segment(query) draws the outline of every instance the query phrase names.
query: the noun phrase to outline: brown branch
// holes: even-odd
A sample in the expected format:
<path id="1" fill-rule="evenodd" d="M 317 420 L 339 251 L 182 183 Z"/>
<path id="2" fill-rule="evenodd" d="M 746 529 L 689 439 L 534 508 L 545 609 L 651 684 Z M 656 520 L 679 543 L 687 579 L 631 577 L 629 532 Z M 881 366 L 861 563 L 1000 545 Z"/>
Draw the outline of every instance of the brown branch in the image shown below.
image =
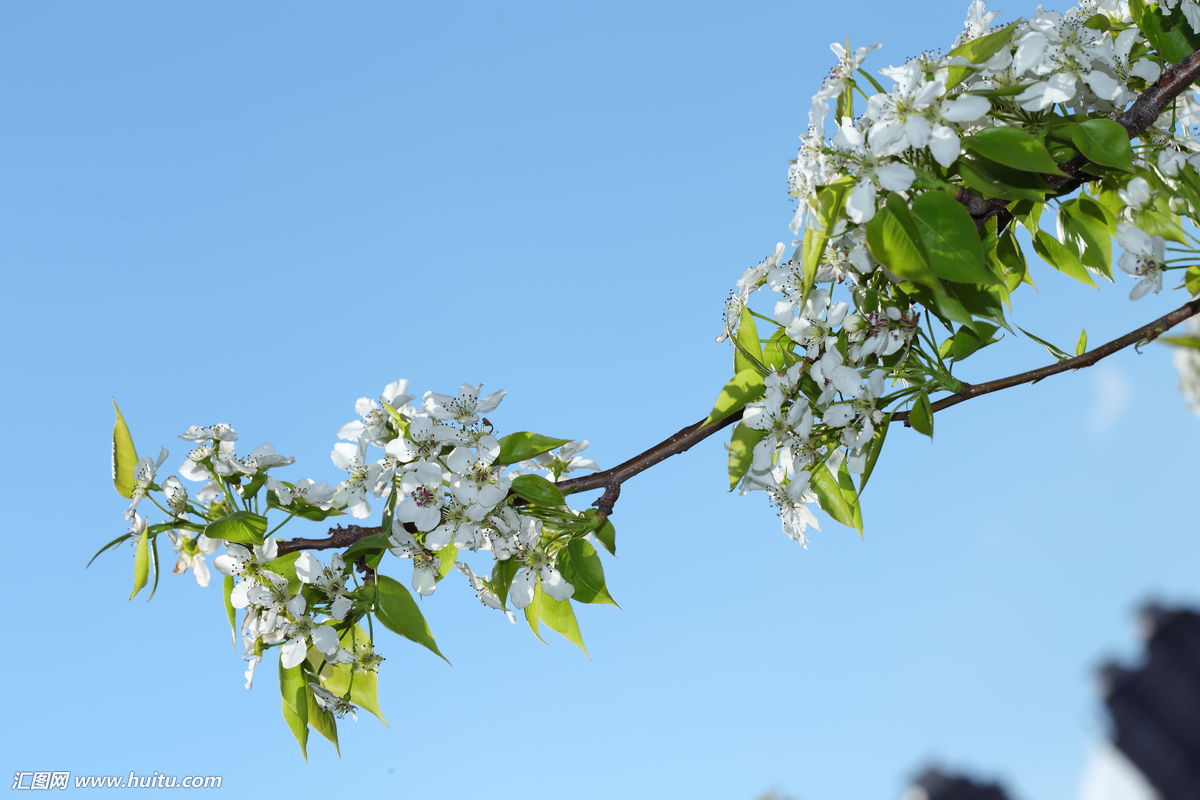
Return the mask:
<path id="1" fill-rule="evenodd" d="M 744 411 L 739 410 L 726 417 L 706 425 L 704 420 L 685 427 L 661 442 L 610 469 L 558 483 L 557 487 L 565 495 L 601 488 L 606 491 L 593 503 L 598 509 L 597 516 L 603 519 L 611 514 L 625 481 L 670 457 L 686 451 L 696 444 L 741 419 Z M 1200 298 L 1194 298 L 1179 308 L 1120 337 L 1083 354 L 1040 368 L 979 384 L 965 384 L 963 389 L 931 404 L 932 411 L 936 412 L 976 397 L 1027 383 L 1033 383 L 1059 373 L 1089 367 L 1106 357 L 1137 343 L 1151 341 L 1179 323 L 1200 313 Z M 332 529 L 329 537 L 321 539 L 295 539 L 278 542 L 279 555 L 299 550 L 316 550 L 346 547 L 363 538 L 383 532 L 381 528 L 352 525 Z M 909 411 L 899 411 L 892 414 L 891 419 L 909 424 Z"/>
<path id="2" fill-rule="evenodd" d="M 964 385 L 963 389 L 931 404 L 931 408 L 935 412 L 976 397 L 1027 383 L 1033 383 L 1062 372 L 1089 367 L 1106 357 L 1134 344 L 1151 341 L 1179 323 L 1200 313 L 1200 298 L 1195 298 L 1179 308 L 1139 328 L 1079 356 L 1062 360 L 1054 364 L 980 384 Z M 892 421 L 901 421 L 909 425 L 909 411 L 901 411 L 891 414 Z"/>
<path id="3" fill-rule="evenodd" d="M 666 439 L 617 466 L 591 475 L 560 482 L 556 485 L 565 495 L 603 487 L 604 493 L 594 504 L 601 519 L 612 513 L 624 481 L 672 456 L 687 450 L 699 442 L 741 419 L 741 410 L 707 425 L 704 420 L 685 427 Z M 1200 299 L 1194 299 L 1179 309 L 1087 353 L 1042 368 L 977 385 L 964 385 L 963 389 L 932 404 L 932 410 L 936 412 L 975 397 L 1026 383 L 1032 383 L 1061 372 L 1088 367 L 1111 354 L 1138 342 L 1152 340 L 1177 323 L 1200 312 Z M 1156 83 L 1141 94 L 1117 119 L 1132 139 L 1145 133 L 1168 105 L 1200 77 L 1200 51 L 1196 51 L 1164 72 Z M 313 550 L 345 547 L 360 539 L 383 532 L 380 527 L 338 526 L 325 539 L 293 539 L 279 542 L 279 555 L 299 550 Z M 1005 200 L 983 197 L 964 187 L 956 195 L 980 226 L 990 217 L 998 217 L 1002 229 L 1012 218 Z M 1058 196 L 1066 195 L 1094 177 L 1086 172 L 1087 160 L 1081 156 L 1061 165 L 1064 176 L 1047 176 L 1048 187 Z M 908 411 L 892 413 L 892 420 L 908 422 Z"/>
<path id="4" fill-rule="evenodd" d="M 1144 134 L 1154 123 L 1167 105 L 1200 78 L 1200 49 L 1163 72 L 1158 81 L 1135 99 L 1128 109 L 1118 116 L 1116 121 L 1124 127 L 1132 139 Z M 984 198 L 966 188 L 958 190 L 957 199 L 966 207 L 978 225 L 983 225 L 990 217 L 997 217 L 1001 230 L 1013 219 L 1007 208 L 1009 201 L 997 198 Z M 1088 161 L 1085 157 L 1080 156 L 1060 166 L 1066 176 L 1047 176 L 1046 183 L 1055 196 L 1064 196 L 1095 177 L 1085 171 Z"/>
<path id="5" fill-rule="evenodd" d="M 726 417 L 706 425 L 704 420 L 685 427 L 666 439 L 613 468 L 585 476 L 560 482 L 556 485 L 565 495 L 598 488 L 606 488 L 606 493 L 596 503 L 605 516 L 613 510 L 609 502 L 606 510 L 603 504 L 607 496 L 614 504 L 620 488 L 611 494 L 613 487 L 619 487 L 624 481 L 672 456 L 683 452 L 722 429 L 740 420 L 743 412 L 739 410 Z"/>
<path id="6" fill-rule="evenodd" d="M 299 538 L 280 541 L 278 545 L 278 555 L 282 555 L 299 550 L 316 550 L 348 547 L 359 540 L 383 532 L 380 526 L 368 527 L 354 525 L 340 526 L 330 529 L 329 537 L 318 539 Z"/>

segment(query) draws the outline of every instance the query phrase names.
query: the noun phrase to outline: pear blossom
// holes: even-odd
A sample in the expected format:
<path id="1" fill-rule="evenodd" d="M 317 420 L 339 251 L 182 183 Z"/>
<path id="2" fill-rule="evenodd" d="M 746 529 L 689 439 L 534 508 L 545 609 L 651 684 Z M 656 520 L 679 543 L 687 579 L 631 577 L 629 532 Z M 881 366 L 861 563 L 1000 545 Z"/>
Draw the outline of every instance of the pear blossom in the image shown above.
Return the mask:
<path id="1" fill-rule="evenodd" d="M 395 511 L 395 518 L 402 523 L 411 523 L 420 531 L 424 532 L 432 530 L 442 521 L 440 509 L 444 496 L 442 486 L 444 477 L 442 467 L 434 463 L 421 461 L 405 472 L 401 478 L 399 498 Z"/>
<path id="2" fill-rule="evenodd" d="M 348 699 L 334 694 L 318 684 L 309 682 L 309 686 L 318 705 L 321 709 L 340 719 L 348 715 L 357 722 L 356 707 L 351 704 Z"/>
<path id="3" fill-rule="evenodd" d="M 1142 279 L 1134 287 L 1129 296 L 1131 300 L 1137 300 L 1152 291 L 1157 294 L 1162 288 L 1162 273 L 1165 257 L 1165 242 L 1161 236 L 1151 235 L 1127 222 L 1120 222 L 1117 227 L 1116 236 L 1118 242 L 1125 251 L 1117 262 L 1120 268 L 1130 275 Z"/>
<path id="4" fill-rule="evenodd" d="M 287 602 L 286 607 L 293 620 L 285 632 L 285 642 L 281 649 L 281 666 L 287 670 L 295 667 L 305 660 L 309 641 L 320 652 L 325 655 L 334 655 L 339 651 L 340 643 L 336 630 L 331 626 L 317 623 L 311 615 L 305 613 L 306 601 L 302 594 L 297 594 Z"/>
<path id="5" fill-rule="evenodd" d="M 437 554 L 425 548 L 406 530 L 401 522 L 394 520 L 389 541 L 391 554 L 401 558 L 412 558 L 414 562 L 412 586 L 419 595 L 426 596 L 433 594 L 436 589 L 440 562 Z"/>
<path id="6" fill-rule="evenodd" d="M 441 420 L 453 420 L 464 425 L 474 424 L 479 418 L 480 414 L 488 413 L 498 407 L 506 392 L 501 390 L 480 398 L 479 394 L 482 384 L 476 385 L 463 384 L 457 397 L 429 392 L 424 397 L 424 409 L 435 418 Z"/>
<path id="7" fill-rule="evenodd" d="M 561 601 L 569 599 L 574 593 L 574 586 L 565 580 L 556 567 L 553 558 L 540 547 L 543 526 L 542 521 L 531 517 L 522 517 L 517 537 L 521 549 L 518 556 L 524 564 L 513 577 L 509 593 L 514 608 L 523 609 L 531 603 L 534 597 L 536 586 L 540 584 L 544 592 L 554 600 Z"/>
<path id="8" fill-rule="evenodd" d="M 219 540 L 212 539 L 201 533 L 194 537 L 178 531 L 172 530 L 167 532 L 170 540 L 179 556 L 172 573 L 179 574 L 190 568 L 197 583 L 201 587 L 207 587 L 210 580 L 210 573 L 204 556 L 214 554 L 220 545 Z"/>

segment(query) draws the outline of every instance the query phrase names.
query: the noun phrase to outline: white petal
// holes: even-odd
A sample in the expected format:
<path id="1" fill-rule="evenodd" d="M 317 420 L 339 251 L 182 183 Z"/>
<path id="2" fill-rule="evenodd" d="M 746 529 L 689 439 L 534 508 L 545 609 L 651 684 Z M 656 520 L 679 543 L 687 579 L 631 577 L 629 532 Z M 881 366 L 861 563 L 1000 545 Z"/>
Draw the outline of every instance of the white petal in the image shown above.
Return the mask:
<path id="1" fill-rule="evenodd" d="M 907 191 L 915 179 L 915 172 L 908 165 L 898 162 L 890 162 L 876 167 L 876 175 L 882 188 L 895 192 Z"/>
<path id="2" fill-rule="evenodd" d="M 305 660 L 307 651 L 305 638 L 298 637 L 290 640 L 283 645 L 281 649 L 281 665 L 286 669 L 290 669 L 296 667 Z"/>
<path id="3" fill-rule="evenodd" d="M 295 560 L 294 565 L 297 576 L 302 583 L 313 584 L 323 573 L 323 566 L 310 552 L 304 552 Z"/>
<path id="4" fill-rule="evenodd" d="M 510 586 L 509 597 L 514 607 L 518 609 L 523 609 L 531 603 L 534 597 L 535 577 L 533 570 L 528 567 L 523 567 L 515 576 Z"/>
<path id="5" fill-rule="evenodd" d="M 846 201 L 846 212 L 851 221 L 860 224 L 870 221 L 876 213 L 876 186 L 869 180 L 863 179 L 850 192 Z"/>
<path id="6" fill-rule="evenodd" d="M 336 631 L 331 626 L 325 625 L 319 625 L 314 628 L 311 634 L 312 642 L 315 648 L 323 654 L 327 656 L 337 652 L 339 648 L 339 640 Z"/>
<path id="7" fill-rule="evenodd" d="M 972 122 L 984 116 L 990 111 L 991 105 L 987 98 L 968 94 L 963 94 L 953 100 L 946 101 L 942 107 L 942 119 L 951 122 Z"/>
<path id="8" fill-rule="evenodd" d="M 930 137 L 929 149 L 935 160 L 943 167 L 948 167 L 959 157 L 961 150 L 960 139 L 954 130 L 945 126 L 935 126 Z"/>
<path id="9" fill-rule="evenodd" d="M 556 569 L 545 565 L 540 571 L 542 579 L 542 587 L 544 592 L 556 601 L 565 601 L 573 595 L 574 591 L 573 585 L 566 581 Z"/>

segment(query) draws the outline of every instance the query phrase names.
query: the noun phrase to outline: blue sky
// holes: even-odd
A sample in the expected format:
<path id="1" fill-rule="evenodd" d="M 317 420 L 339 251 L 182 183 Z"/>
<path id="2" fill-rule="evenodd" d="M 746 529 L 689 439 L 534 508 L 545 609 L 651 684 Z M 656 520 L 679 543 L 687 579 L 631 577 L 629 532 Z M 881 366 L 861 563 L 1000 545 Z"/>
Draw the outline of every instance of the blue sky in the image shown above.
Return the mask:
<path id="1" fill-rule="evenodd" d="M 127 602 L 132 556 L 125 548 L 82 570 L 92 551 L 125 529 L 108 474 L 111 396 L 118 398 L 143 453 L 166 444 L 177 466 L 186 425 L 232 422 L 248 448 L 265 440 L 299 460 L 284 476 L 336 479 L 327 452 L 358 398 L 406 376 L 416 390 L 452 391 L 465 380 L 510 392 L 493 419 L 500 428 L 591 439 L 591 455 L 608 467 L 704 415 L 729 372 L 730 350 L 715 343 L 724 296 L 742 272 L 789 236 L 785 173 L 834 40 L 886 44 L 870 63 L 880 67 L 953 40 L 967 4 L 941 2 L 912 9 L 872 0 L 853 4 L 513 3 L 9 4 L 0 14 L 5 125 L 0 126 L 0 225 L 9 307 L 0 318 L 10 386 L 0 403 L 10 424 L 1 475 L 8 488 L 12 614 L 4 761 L 9 770 L 222 775 L 231 797 L 266 790 L 312 795 L 354 787 L 404 796 L 749 798 L 772 788 L 799 799 L 897 797 L 909 776 L 930 760 L 1003 780 L 1023 799 L 1073 797 L 1090 747 L 1104 730 L 1093 674 L 1103 657 L 1136 653 L 1132 610 L 1147 597 L 1197 603 L 1200 548 L 1189 512 L 1200 427 L 1184 407 L 1165 346 L 1123 353 L 1095 369 L 982 398 L 938 415 L 935 442 L 902 430 L 893 435 L 865 498 L 866 539 L 827 521 L 806 552 L 787 540 L 763 498 L 727 494 L 722 444 L 714 438 L 628 483 L 614 517 L 620 556 L 606 565 L 619 610 L 596 606 L 580 614 L 591 661 L 557 638 L 548 646 L 484 608 L 459 583 L 442 587 L 423 607 L 451 667 L 397 638 L 384 639 L 381 699 L 390 729 L 369 718 L 342 727 L 342 759 L 314 739 L 306 765 L 284 727 L 270 670 L 246 693 L 216 590 L 167 574 L 153 603 Z M 1128 303 L 1125 283 L 1096 293 L 1045 269 L 1017 304 L 1015 320 L 1049 339 L 1072 344 L 1081 325 L 1100 343 L 1183 302 L 1169 295 Z M 1040 346 L 1013 340 L 972 361 L 962 377 L 977 381 L 1046 363 Z M 1005 19 L 1030 9 L 1004 4 Z"/>

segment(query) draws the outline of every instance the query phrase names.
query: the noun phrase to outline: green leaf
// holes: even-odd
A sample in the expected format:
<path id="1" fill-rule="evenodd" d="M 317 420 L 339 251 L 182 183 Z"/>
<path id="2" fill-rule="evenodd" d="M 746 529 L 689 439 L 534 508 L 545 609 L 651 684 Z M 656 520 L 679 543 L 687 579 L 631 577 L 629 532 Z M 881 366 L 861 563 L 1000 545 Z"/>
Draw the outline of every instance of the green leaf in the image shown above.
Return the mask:
<path id="1" fill-rule="evenodd" d="M 267 569 L 285 578 L 291 583 L 300 583 L 295 567 L 295 563 L 301 554 L 301 551 L 293 551 L 266 562 L 263 566 Z"/>
<path id="2" fill-rule="evenodd" d="M 813 288 L 823 255 L 829 240 L 829 231 L 834 229 L 836 220 L 844 214 L 845 199 L 847 194 L 854 184 L 854 179 L 847 177 L 821 187 L 817 191 L 816 206 L 815 210 L 818 224 L 807 226 L 801 246 L 803 263 L 804 277 L 803 296 L 807 297 Z"/>
<path id="3" fill-rule="evenodd" d="M 994 335 L 999 327 L 987 323 L 977 322 L 974 329 L 965 326 L 960 328 L 951 339 L 947 340 L 949 356 L 957 362 L 965 359 L 975 352 L 999 340 Z"/>
<path id="4" fill-rule="evenodd" d="M 230 515 L 207 525 L 204 530 L 204 534 L 210 538 L 234 543 L 255 545 L 263 543 L 268 526 L 267 518 L 248 511 L 237 511 Z"/>
<path id="5" fill-rule="evenodd" d="M 857 528 L 855 507 L 858 503 L 852 498 L 848 500 L 838 482 L 830 471 L 827 466 L 822 464 L 811 471 L 811 486 L 817 497 L 819 506 L 835 520 L 848 527 Z"/>
<path id="6" fill-rule="evenodd" d="M 1021 332 L 1043 346 L 1052 356 L 1061 361 L 1072 357 L 1060 348 L 1022 328 L 1018 327 Z"/>
<path id="7" fill-rule="evenodd" d="M 1087 18 L 1084 23 L 1084 27 L 1105 32 L 1109 31 L 1112 27 L 1111 21 L 1107 15 L 1103 14 L 1095 14 Z"/>
<path id="8" fill-rule="evenodd" d="M 736 487 L 751 465 L 754 447 L 767 435 L 767 431 L 750 428 L 743 423 L 738 423 L 733 430 L 728 450 L 728 472 L 731 490 Z"/>
<path id="9" fill-rule="evenodd" d="M 520 561 L 515 558 L 495 561 L 489 582 L 492 589 L 497 595 L 502 605 L 506 605 L 508 593 L 513 579 L 521 567 Z"/>
<path id="10" fill-rule="evenodd" d="M 514 432 L 499 439 L 500 453 L 494 463 L 498 465 L 506 465 L 529 459 L 570 442 L 572 440 L 549 437 L 529 432 Z"/>
<path id="11" fill-rule="evenodd" d="M 795 363 L 796 359 L 794 352 L 795 342 L 788 337 L 786 329 L 780 328 L 768 339 L 763 348 L 764 363 L 767 367 L 778 370 L 783 370 Z"/>
<path id="12" fill-rule="evenodd" d="M 749 369 L 763 371 L 764 357 L 762 347 L 754 317 L 748 306 L 743 304 L 737 332 L 733 339 L 734 349 L 734 373 Z"/>
<path id="13" fill-rule="evenodd" d="M 1112 242 L 1110 225 L 1105 211 L 1097 202 L 1086 196 L 1082 196 L 1060 204 L 1057 216 L 1060 237 L 1062 240 L 1073 239 L 1083 245 L 1081 261 L 1084 265 L 1095 269 L 1111 279 Z"/>
<path id="14" fill-rule="evenodd" d="M 1031 134 L 1020 128 L 1014 127 L 995 127 L 984 129 L 966 138 L 962 142 L 964 149 L 996 163 L 1019 171 L 1062 175 L 1060 168 L 1042 142 Z"/>
<path id="15" fill-rule="evenodd" d="M 913 200 L 912 212 L 929 258 L 929 264 L 933 272 L 944 279 L 956 282 L 989 285 L 1000 281 L 986 268 L 978 229 L 966 208 L 949 194 L 941 191 L 929 191 Z"/>
<path id="16" fill-rule="evenodd" d="M 916 396 L 910 411 L 909 418 L 911 425 L 915 430 L 932 438 L 934 425 L 933 412 L 928 396 L 925 392 L 919 392 Z"/>
<path id="17" fill-rule="evenodd" d="M 1158 6 L 1146 7 L 1144 3 L 1136 3 L 1141 12 L 1137 23 L 1153 48 L 1159 52 L 1168 62 L 1177 63 L 1184 60 L 1195 50 L 1200 48 L 1200 39 L 1193 34 L 1182 12 L 1164 15 Z M 1130 3 L 1132 13 L 1134 3 Z"/>
<path id="18" fill-rule="evenodd" d="M 452 543 L 443 548 L 437 552 L 439 563 L 437 577 L 438 581 L 444 578 L 454 569 L 457 559 L 459 548 Z"/>
<path id="19" fill-rule="evenodd" d="M 1175 346 L 1200 350 L 1200 337 L 1190 336 L 1173 336 L 1171 337 L 1161 337 L 1160 341 Z"/>
<path id="20" fill-rule="evenodd" d="M 1088 160 L 1098 165 L 1116 168 L 1129 172 L 1133 172 L 1132 153 L 1128 131 L 1116 121 L 1102 118 L 1096 118 L 1077 123 L 1071 130 L 1071 138 L 1073 143 Z"/>
<path id="21" fill-rule="evenodd" d="M 379 553 L 390 548 L 389 535 L 381 533 L 371 535 L 358 540 L 349 546 L 343 553 L 344 562 L 348 565 L 352 565 L 361 558 Z"/>
<path id="22" fill-rule="evenodd" d="M 982 65 L 1009 43 L 1016 28 L 1015 22 L 1002 29 L 974 39 L 956 47 L 947 54 L 947 58 L 962 58 L 973 64 Z M 965 66 L 952 66 L 948 68 L 946 84 L 947 89 L 955 87 L 976 70 Z"/>
<path id="23" fill-rule="evenodd" d="M 875 259 L 901 278 L 936 287 L 940 284 L 930 265 L 930 258 L 916 223 L 906 203 L 895 194 L 890 194 L 885 204 L 867 224 L 867 238 L 869 248 Z"/>
<path id="24" fill-rule="evenodd" d="M 388 576 L 376 575 L 376 588 L 375 611 L 377 619 L 387 628 L 412 641 L 425 647 L 438 656 L 450 663 L 438 648 L 426 620 L 406 587 Z"/>
<path id="25" fill-rule="evenodd" d="M 615 529 L 610 520 L 605 519 L 604 523 L 593 533 L 598 541 L 611 555 L 616 556 Z"/>
<path id="26" fill-rule="evenodd" d="M 891 422 L 891 416 L 887 414 L 881 424 L 876 430 L 875 434 L 869 446 L 867 461 L 860 482 L 859 495 L 864 491 L 873 472 L 882 450 Z"/>
<path id="27" fill-rule="evenodd" d="M 114 487 L 119 495 L 126 498 L 132 498 L 135 485 L 134 472 L 138 459 L 132 439 L 125 420 L 114 398 L 113 403 L 115 415 L 111 458 Z"/>
<path id="28" fill-rule="evenodd" d="M 377 695 L 378 675 L 376 671 L 361 669 L 355 670 L 355 665 L 344 663 L 334 665 L 326 663 L 320 670 L 321 685 L 336 695 L 344 697 L 349 690 L 352 703 L 375 715 L 384 725 L 388 724 L 380 709 Z M 352 653 L 372 644 L 369 634 L 361 625 L 355 625 L 340 634 L 341 647 Z M 324 661 L 314 647 L 309 649 L 309 659 Z"/>
<path id="29" fill-rule="evenodd" d="M 150 566 L 149 535 L 147 531 L 143 531 L 138 537 L 136 544 L 134 567 L 133 591 L 128 599 L 132 599 L 147 584 Z"/>
<path id="30" fill-rule="evenodd" d="M 543 477 L 531 474 L 516 476 L 511 483 L 511 491 L 515 494 L 534 504 L 549 507 L 556 507 L 564 505 L 566 501 L 560 490 L 552 483 Z"/>
<path id="31" fill-rule="evenodd" d="M 89 560 L 85 566 L 85 569 L 89 567 L 102 553 L 123 542 L 130 538 L 134 534 L 130 533 L 125 533 L 113 539 L 98 550 Z"/>
<path id="32" fill-rule="evenodd" d="M 233 604 L 231 599 L 232 591 L 235 585 L 235 579 L 231 576 L 225 576 L 223 582 L 223 603 L 227 617 L 235 643 L 237 634 L 236 615 L 237 611 Z"/>
<path id="33" fill-rule="evenodd" d="M 1076 345 L 1075 352 L 1076 356 L 1081 355 L 1086 352 L 1088 339 L 1086 329 L 1082 329 L 1081 333 Z"/>
<path id="34" fill-rule="evenodd" d="M 309 726 L 331 742 L 340 757 L 340 745 L 338 739 L 336 720 L 331 713 L 323 710 L 316 701 L 311 688 L 306 684 L 307 721 Z"/>
<path id="35" fill-rule="evenodd" d="M 1191 295 L 1200 295 L 1200 267 L 1194 266 L 1185 271 L 1184 286 L 1187 292 Z"/>
<path id="36" fill-rule="evenodd" d="M 546 595 L 539 584 L 536 589 L 533 600 L 524 612 L 528 623 L 539 639 L 538 622 L 543 622 L 549 627 L 577 646 L 586 656 L 590 657 L 583 641 L 576 617 L 569 601 L 558 601 Z"/>
<path id="37" fill-rule="evenodd" d="M 299 744 L 306 761 L 307 759 L 308 719 L 308 700 L 309 692 L 305 676 L 301 665 L 285 670 L 280 663 L 279 670 L 280 687 L 282 696 L 281 703 L 284 718 L 289 728 Z"/>
<path id="38" fill-rule="evenodd" d="M 1083 265 L 1078 254 L 1073 248 L 1059 241 L 1044 231 L 1040 230 L 1034 236 L 1033 243 L 1035 251 L 1050 266 L 1066 275 L 1091 286 L 1097 287 L 1091 275 Z"/>
<path id="39" fill-rule="evenodd" d="M 764 377 L 757 369 L 748 369 L 737 372 L 721 391 L 709 415 L 703 423 L 705 425 L 718 421 L 743 408 L 749 403 L 761 396 L 764 390 Z"/>
<path id="40" fill-rule="evenodd" d="M 606 588 L 603 566 L 596 550 L 587 540 L 577 538 L 571 540 L 560 553 L 558 567 L 564 578 L 573 585 L 575 590 L 571 599 L 580 603 L 618 605 Z"/>
<path id="41" fill-rule="evenodd" d="M 1012 169 L 984 158 L 964 156 L 955 163 L 965 185 L 986 197 L 998 198 L 1013 201 L 1024 200 L 1037 203 L 1044 201 L 1050 190 L 1039 174 Z"/>

